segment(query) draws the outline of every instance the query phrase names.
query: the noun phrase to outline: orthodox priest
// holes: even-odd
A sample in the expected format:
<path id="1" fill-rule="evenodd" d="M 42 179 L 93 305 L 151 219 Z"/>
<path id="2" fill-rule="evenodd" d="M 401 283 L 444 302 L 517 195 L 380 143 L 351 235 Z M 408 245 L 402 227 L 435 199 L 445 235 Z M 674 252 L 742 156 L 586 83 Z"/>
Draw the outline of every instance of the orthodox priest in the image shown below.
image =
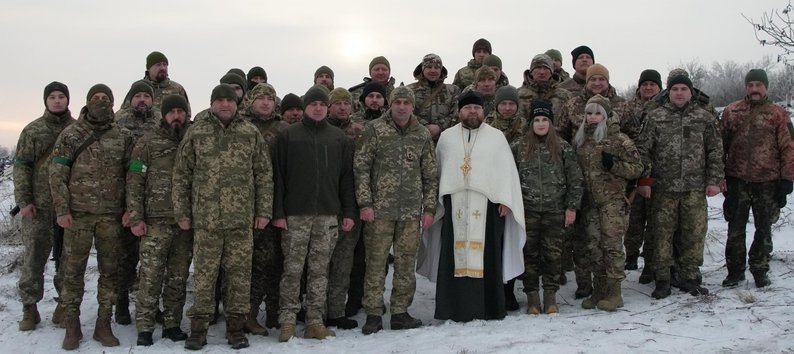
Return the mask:
<path id="1" fill-rule="evenodd" d="M 503 283 L 523 273 L 523 258 L 522 251 L 525 241 L 524 211 L 518 174 L 508 143 L 502 132 L 484 123 L 483 97 L 479 93 L 472 91 L 462 95 L 458 100 L 458 116 L 460 123 L 444 131 L 440 136 L 436 150 L 440 176 L 439 193 L 439 205 L 433 225 L 423 233 L 418 272 L 437 284 L 435 318 L 463 322 L 479 319 L 503 319 L 506 315 Z"/>

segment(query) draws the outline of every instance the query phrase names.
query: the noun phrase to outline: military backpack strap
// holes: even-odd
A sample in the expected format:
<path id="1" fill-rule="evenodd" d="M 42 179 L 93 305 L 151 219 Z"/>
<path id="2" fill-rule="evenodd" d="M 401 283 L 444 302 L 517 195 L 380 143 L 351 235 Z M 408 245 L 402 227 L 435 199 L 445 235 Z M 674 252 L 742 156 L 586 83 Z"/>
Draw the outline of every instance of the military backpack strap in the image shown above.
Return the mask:
<path id="1" fill-rule="evenodd" d="M 111 129 L 108 129 L 97 134 L 93 133 L 75 150 L 73 154 L 72 161 L 76 161 L 80 154 L 85 151 L 86 148 L 95 142 L 100 140 L 103 135 Z"/>

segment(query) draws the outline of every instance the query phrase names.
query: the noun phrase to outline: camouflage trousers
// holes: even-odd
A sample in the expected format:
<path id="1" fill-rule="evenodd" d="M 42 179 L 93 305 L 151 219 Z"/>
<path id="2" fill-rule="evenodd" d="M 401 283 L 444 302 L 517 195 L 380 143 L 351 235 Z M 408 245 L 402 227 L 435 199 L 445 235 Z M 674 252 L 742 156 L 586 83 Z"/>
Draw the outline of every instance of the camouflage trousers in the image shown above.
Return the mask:
<path id="1" fill-rule="evenodd" d="M 635 258 L 641 255 L 640 250 L 641 248 L 644 261 L 646 267 L 650 266 L 652 261 L 653 247 L 653 243 L 650 237 L 652 235 L 649 222 L 651 209 L 651 200 L 642 197 L 636 193 L 631 205 L 628 226 L 624 239 L 624 244 L 627 258 Z"/>
<path id="2" fill-rule="evenodd" d="M 588 278 L 592 279 L 593 264 L 591 256 L 594 252 L 593 248 L 598 245 L 592 242 L 586 230 L 586 224 L 584 216 L 584 206 L 581 210 L 577 211 L 577 221 L 570 227 L 565 229 L 565 235 L 567 244 L 563 248 L 563 253 L 569 252 L 568 256 L 572 257 L 577 284 L 583 279 Z"/>
<path id="3" fill-rule="evenodd" d="M 653 259 L 653 266 L 656 281 L 670 281 L 670 268 L 673 264 L 674 253 L 673 248 L 677 250 L 676 262 L 680 278 L 685 281 L 695 280 L 699 272 L 699 267 L 703 262 L 703 251 L 707 225 L 707 211 L 706 198 L 703 191 L 693 191 L 689 192 L 655 192 L 652 196 L 652 208 L 651 219 L 653 239 L 655 243 Z M 675 232 L 680 228 L 680 233 Z"/>
<path id="4" fill-rule="evenodd" d="M 281 278 L 283 266 L 283 256 L 281 250 L 281 230 L 269 224 L 264 230 L 254 230 L 252 262 L 252 270 L 250 300 L 251 305 L 258 307 L 265 300 L 267 311 L 273 313 L 278 313 L 279 289 L 279 283 Z"/>
<path id="5" fill-rule="evenodd" d="M 539 281 L 542 276 L 543 290 L 559 290 L 559 282 L 562 251 L 566 233 L 564 210 L 548 212 L 539 212 L 525 211 L 526 241 L 523 249 L 524 259 L 524 273 L 523 280 L 525 292 L 537 291 L 539 287 Z"/>
<path id="6" fill-rule="evenodd" d="M 193 273 L 194 303 L 188 312 L 188 317 L 194 320 L 201 320 L 206 326 L 212 318 L 214 313 L 216 283 L 218 279 L 218 273 L 222 269 L 227 282 L 223 298 L 224 302 L 224 311 L 227 318 L 240 317 L 246 317 L 250 309 L 250 297 L 251 263 L 253 240 L 252 230 L 248 228 L 242 229 L 194 229 L 193 255 L 194 275 Z"/>
<path id="7" fill-rule="evenodd" d="M 385 289 L 385 275 L 382 270 L 386 267 L 390 248 L 394 247 L 394 269 L 392 289 L 390 300 L 390 309 L 392 314 L 405 313 L 412 303 L 416 288 L 416 280 L 415 273 L 417 253 L 420 239 L 419 219 L 408 221 L 397 221 L 377 220 L 364 224 L 364 235 L 366 264 L 363 306 L 367 314 L 380 316 L 383 312 L 383 296 Z"/>
<path id="8" fill-rule="evenodd" d="M 124 227 L 119 238 L 120 245 L 119 264 L 117 284 L 117 294 L 129 293 L 135 284 L 137 277 L 137 269 L 139 261 L 140 238 L 133 235 L 130 228 Z"/>
<path id="9" fill-rule="evenodd" d="M 618 200 L 602 205 L 589 204 L 584 207 L 582 216 L 585 222 L 586 232 L 591 243 L 591 270 L 595 276 L 604 276 L 611 279 L 624 280 L 625 255 L 623 243 L 623 237 L 628 226 L 629 212 L 629 207 L 625 200 Z"/>
<path id="10" fill-rule="evenodd" d="M 727 177 L 728 188 L 723 210 L 725 218 L 728 223 L 728 232 L 725 253 L 727 269 L 731 273 L 743 273 L 746 265 L 746 225 L 748 221 L 750 210 L 752 210 L 755 231 L 753 241 L 749 253 L 749 264 L 751 272 L 769 272 L 769 262 L 773 248 L 771 227 L 779 218 L 780 210 L 777 203 L 776 192 L 776 182 L 748 183 L 736 178 Z"/>
<path id="11" fill-rule="evenodd" d="M 297 313 L 301 310 L 300 293 L 301 278 L 305 265 L 306 273 L 306 301 L 305 306 L 306 312 L 305 321 L 307 325 L 323 323 L 328 285 L 328 268 L 331 255 L 338 236 L 338 224 L 337 217 L 333 215 L 325 216 L 287 216 L 288 229 L 282 233 L 282 249 L 284 257 L 283 273 L 280 284 L 279 313 L 279 323 L 295 323 Z"/>
<path id="12" fill-rule="evenodd" d="M 339 236 L 333 251 L 330 261 L 328 277 L 327 310 L 327 318 L 339 318 L 345 316 L 345 310 L 346 298 L 350 284 L 351 277 L 351 273 L 353 266 L 355 249 L 361 237 L 361 220 L 355 219 L 356 222 L 354 228 L 350 232 L 339 231 Z"/>
<path id="13" fill-rule="evenodd" d="M 140 278 L 136 301 L 136 325 L 138 332 L 152 332 L 155 327 L 155 317 L 158 310 L 158 301 L 162 294 L 164 328 L 180 327 L 186 296 L 186 285 L 192 258 L 193 236 L 192 231 L 181 231 L 176 224 L 170 224 L 163 222 L 148 223 L 148 232 L 140 240 Z"/>
<path id="14" fill-rule="evenodd" d="M 82 213 L 72 213 L 73 223 L 72 227 L 65 229 L 64 236 L 63 259 L 63 288 L 61 294 L 61 302 L 66 316 L 79 316 L 85 288 L 85 273 L 92 245 L 96 248 L 97 260 L 99 275 L 97 288 L 98 312 L 98 318 L 110 318 L 116 298 L 116 283 L 118 267 L 119 237 L 122 228 L 120 219 L 120 215 L 94 215 Z"/>
<path id="15" fill-rule="evenodd" d="M 24 248 L 24 252 L 18 285 L 18 291 L 21 301 L 25 305 L 35 304 L 42 300 L 44 292 L 44 271 L 53 247 L 53 239 L 55 231 L 55 213 L 51 210 L 37 209 L 36 216 L 31 219 L 22 217 L 21 228 Z M 53 280 L 56 291 L 60 295 L 63 281 L 63 270 L 59 269 Z"/>

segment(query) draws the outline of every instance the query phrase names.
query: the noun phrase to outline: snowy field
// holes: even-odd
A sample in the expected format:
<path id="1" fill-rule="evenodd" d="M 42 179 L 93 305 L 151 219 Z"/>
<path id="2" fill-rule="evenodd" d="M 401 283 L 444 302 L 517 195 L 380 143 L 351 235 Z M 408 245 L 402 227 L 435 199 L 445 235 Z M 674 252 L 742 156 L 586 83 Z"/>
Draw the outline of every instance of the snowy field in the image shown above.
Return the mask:
<path id="1" fill-rule="evenodd" d="M 297 338 L 285 343 L 277 343 L 278 331 L 273 330 L 268 337 L 248 336 L 251 346 L 247 351 L 261 353 L 524 353 L 532 351 L 540 353 L 631 353 L 663 352 L 672 353 L 794 353 L 794 231 L 792 209 L 785 208 L 773 237 L 775 245 L 770 275 L 773 284 L 762 290 L 756 289 L 748 270 L 748 280 L 735 289 L 723 289 L 720 285 L 726 274 L 723 252 L 727 226 L 721 215 L 722 197 L 710 198 L 710 220 L 703 268 L 704 284 L 712 293 L 707 297 L 694 297 L 674 290 L 672 296 L 658 301 L 651 297 L 652 285 L 642 285 L 636 282 L 641 270 L 627 272 L 627 279 L 622 284 L 625 307 L 614 313 L 581 309 L 579 300 L 574 300 L 575 283 L 571 281 L 558 292 L 559 315 L 526 316 L 526 299 L 518 283 L 516 291 L 522 310 L 510 313 L 503 321 L 476 321 L 469 323 L 442 322 L 433 319 L 435 285 L 419 276 L 415 301 L 409 311 L 425 323 L 424 328 L 405 331 L 388 331 L 388 315 L 384 317 L 385 330 L 370 336 L 361 335 L 360 329 L 336 331 L 337 337 L 322 341 Z M 52 262 L 47 268 L 45 298 L 38 304 L 43 321 L 34 332 L 18 332 L 21 308 L 16 291 L 18 272 L 13 261 L 22 247 L 7 240 L 0 240 L 0 334 L 0 353 L 44 353 L 59 352 L 64 332 L 49 321 L 55 307 Z M 91 338 L 96 314 L 96 260 L 92 255 L 86 276 L 87 288 L 82 308 L 82 329 L 84 336 L 78 353 L 161 353 L 186 352 L 181 342 L 160 339 L 160 327 L 155 332 L 155 344 L 150 347 L 137 347 L 135 325 L 122 326 L 113 323 L 113 330 L 121 343 L 121 347 L 105 348 Z M 225 343 L 223 321 L 210 328 L 208 343 L 203 353 L 235 352 Z M 6 211 L 11 189 L 6 181 L 0 184 L 0 210 Z M 355 318 L 363 326 L 365 315 L 360 313 Z M 186 318 L 182 324 L 183 330 L 189 331 L 189 322 Z M 298 334 L 302 334 L 303 326 L 299 324 Z M 747 231 L 752 236 L 752 225 Z"/>

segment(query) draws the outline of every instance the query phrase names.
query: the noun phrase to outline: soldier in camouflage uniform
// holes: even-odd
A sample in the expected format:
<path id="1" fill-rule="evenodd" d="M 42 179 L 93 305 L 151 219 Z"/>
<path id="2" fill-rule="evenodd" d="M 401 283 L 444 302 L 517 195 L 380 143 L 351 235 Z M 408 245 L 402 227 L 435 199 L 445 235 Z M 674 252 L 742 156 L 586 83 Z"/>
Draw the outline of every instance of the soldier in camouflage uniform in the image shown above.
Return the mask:
<path id="1" fill-rule="evenodd" d="M 332 69 L 327 66 L 321 66 L 315 71 L 313 85 L 322 85 L 326 87 L 330 91 L 334 90 L 334 73 Z"/>
<path id="2" fill-rule="evenodd" d="M 328 283 L 327 279 L 329 260 L 337 239 L 339 225 L 338 216 L 342 217 L 341 230 L 347 232 L 353 229 L 356 208 L 352 169 L 352 144 L 342 131 L 330 125 L 326 118 L 329 100 L 327 88 L 315 84 L 303 97 L 304 119 L 279 132 L 275 146 L 275 178 L 274 225 L 284 230 L 282 237 L 282 249 L 284 253 L 284 266 L 280 287 L 280 314 L 281 332 L 278 341 L 285 342 L 295 336 L 296 315 L 301 308 L 299 297 L 301 276 L 306 268 L 306 308 L 304 337 L 322 339 L 336 334 L 326 328 L 323 321 Z"/>
<path id="3" fill-rule="evenodd" d="M 490 54 L 483 59 L 483 66 L 486 66 L 490 68 L 494 71 L 496 78 L 497 76 L 496 87 L 497 89 L 504 86 L 509 85 L 509 81 L 507 77 L 502 70 L 503 66 L 501 58 L 494 54 Z"/>
<path id="4" fill-rule="evenodd" d="M 713 115 L 717 121 L 719 118 L 719 114 L 711 102 L 710 97 L 705 93 L 696 87 L 692 87 L 692 102 L 693 102 L 705 110 Z M 649 104 L 649 109 L 654 109 L 659 107 L 669 101 L 669 88 L 666 88 L 658 93 Z M 682 75 L 689 78 L 689 74 L 685 69 L 677 68 L 670 71 L 666 80 L 670 80 L 674 76 Z"/>
<path id="5" fill-rule="evenodd" d="M 559 83 L 554 81 L 552 69 L 553 65 L 550 57 L 544 54 L 539 54 L 533 58 L 529 69 L 524 71 L 524 80 L 523 84 L 518 91 L 520 116 L 529 117 L 529 108 L 532 102 L 539 99 L 550 101 L 552 103 L 553 113 L 558 117 L 562 110 L 562 106 L 570 100 L 571 96 L 567 90 L 560 88 Z"/>
<path id="6" fill-rule="evenodd" d="M 302 102 L 300 97 L 292 93 L 286 94 L 279 107 L 280 112 L 283 121 L 289 124 L 292 124 L 300 121 L 303 116 L 303 111 Z"/>
<path id="7" fill-rule="evenodd" d="M 146 69 L 143 81 L 147 82 L 153 89 L 154 93 L 153 104 L 153 109 L 159 112 L 162 99 L 166 96 L 172 94 L 177 94 L 182 96 L 189 102 L 186 92 L 182 85 L 170 79 L 168 75 L 168 70 L 169 62 L 166 56 L 162 52 L 154 51 L 149 54 L 146 58 Z M 123 109 L 129 107 L 131 103 L 129 99 L 125 99 L 120 108 Z M 191 111 L 187 110 L 188 116 L 191 116 Z"/>
<path id="8" fill-rule="evenodd" d="M 496 109 L 487 116 L 484 122 L 498 129 L 504 133 L 507 140 L 511 144 L 521 138 L 524 132 L 526 121 L 523 115 L 518 114 L 518 90 L 512 86 L 508 85 L 498 88 L 495 94 L 495 103 Z"/>
<path id="9" fill-rule="evenodd" d="M 492 53 L 491 43 L 482 37 L 474 42 L 472 49 L 472 59 L 467 64 L 467 65 L 457 71 L 453 81 L 453 85 L 457 86 L 461 91 L 475 82 L 476 71 L 481 67 L 485 57 Z"/>
<path id="10" fill-rule="evenodd" d="M 341 129 L 350 140 L 354 143 L 362 133 L 364 126 L 363 122 L 356 122 L 351 119 L 352 103 L 352 97 L 349 91 L 342 88 L 338 88 L 333 90 L 329 93 L 328 123 Z"/>
<path id="11" fill-rule="evenodd" d="M 756 287 L 760 288 L 772 284 L 767 275 L 772 245 L 771 225 L 779 218 L 779 209 L 785 206 L 787 197 L 792 191 L 792 181 L 794 177 L 794 145 L 792 141 L 794 130 L 788 113 L 781 107 L 769 101 L 767 96 L 768 78 L 763 69 L 753 69 L 748 72 L 745 78 L 746 97 L 727 106 L 720 121 L 720 129 L 723 140 L 726 183 L 722 184 L 726 198 L 723 210 L 728 226 L 728 234 L 725 253 L 728 275 L 723 282 L 723 286 L 735 286 L 744 279 L 745 268 L 748 262 Z M 751 207 L 753 212 L 755 233 L 749 254 L 749 262 L 746 261 L 746 227 Z"/>
<path id="12" fill-rule="evenodd" d="M 463 89 L 459 97 L 461 97 L 467 93 L 473 91 L 480 93 L 484 100 L 483 110 L 486 116 L 495 110 L 495 97 L 497 78 L 496 73 L 488 66 L 483 65 L 481 68 L 476 71 L 475 82 Z M 452 123 L 457 124 L 457 119 Z"/>
<path id="13" fill-rule="evenodd" d="M 243 331 L 246 318 L 250 311 L 250 290 L 253 238 L 252 229 L 264 229 L 269 222 L 272 212 L 272 169 L 266 143 L 256 127 L 237 114 L 236 94 L 231 86 L 222 83 L 213 89 L 211 97 L 211 112 L 208 118 L 194 123 L 180 144 L 173 173 L 173 192 L 174 216 L 181 230 L 194 230 L 194 303 L 188 312 L 191 322 L 191 333 L 185 344 L 186 349 L 197 350 L 205 345 L 208 326 L 213 314 L 214 295 L 219 269 L 223 269 L 227 282 L 224 298 L 224 309 L 226 316 L 226 337 L 231 347 L 237 349 L 249 346 Z"/>
<path id="14" fill-rule="evenodd" d="M 380 84 L 385 88 L 386 94 L 388 96 L 394 88 L 396 80 L 391 75 L 391 70 L 389 61 L 384 56 L 379 56 L 372 59 L 369 65 L 369 71 L 370 77 L 363 79 L 363 82 L 349 89 L 354 100 L 354 113 L 364 109 L 364 107 L 359 104 L 363 89 L 369 82 L 376 82 Z"/>
<path id="15" fill-rule="evenodd" d="M 723 178 L 722 143 L 714 117 L 692 101 L 692 84 L 688 77 L 679 74 L 666 82 L 670 93 L 670 101 L 649 113 L 639 139 L 639 148 L 646 170 L 638 183 L 637 192 L 645 198 L 650 198 L 653 187 L 651 221 L 654 244 L 653 264 L 655 272 L 656 288 L 652 295 L 655 299 L 664 298 L 671 294 L 670 269 L 673 262 L 673 246 L 679 251 L 676 260 L 682 282 L 681 289 L 695 295 L 707 294 L 708 290 L 700 286 L 697 277 L 703 258 L 703 249 L 707 226 L 707 208 L 705 195 L 711 197 L 720 192 L 718 185 Z M 681 232 L 675 233 L 680 226 Z"/>
<path id="16" fill-rule="evenodd" d="M 639 177 L 643 170 L 639 154 L 632 140 L 622 133 L 616 117 L 607 118 L 614 114 L 609 99 L 597 94 L 587 101 L 584 119 L 574 139 L 585 182 L 585 192 L 582 203 L 582 217 L 579 222 L 584 224 L 589 249 L 588 268 L 594 275 L 592 296 L 582 302 L 582 307 L 588 309 L 597 308 L 608 311 L 614 311 L 623 305 L 620 283 L 624 278 L 625 254 L 623 246 L 623 239 L 628 223 L 630 205 L 625 195 L 626 186 L 628 181 Z"/>
<path id="17" fill-rule="evenodd" d="M 193 238 L 191 231 L 180 231 L 174 219 L 172 200 L 172 172 L 178 146 L 187 129 L 187 102 L 180 95 L 171 95 L 164 98 L 160 108 L 162 117 L 157 128 L 138 139 L 133 149 L 126 179 L 127 209 L 132 234 L 140 241 L 140 279 L 136 302 L 136 326 L 138 333 L 137 345 L 153 345 L 152 337 L 161 292 L 165 311 L 162 337 L 176 341 L 185 340 L 187 336 L 180 327 L 186 295 L 186 286 L 192 255 Z"/>
<path id="18" fill-rule="evenodd" d="M 16 156 L 13 172 L 15 201 L 22 215 L 21 228 L 23 234 L 24 256 L 17 289 L 23 305 L 23 317 L 19 324 L 20 331 L 32 331 L 41 320 L 36 304 L 44 297 L 44 272 L 46 263 L 53 248 L 54 237 L 57 228 L 48 178 L 53 146 L 57 137 L 66 127 L 75 122 L 68 108 L 69 100 L 69 91 L 67 86 L 59 82 L 53 82 L 44 87 L 45 112 L 43 116 L 30 123 L 22 130 L 16 149 Z M 63 319 L 63 308 L 59 300 L 51 320 L 56 324 L 61 324 Z M 60 266 L 54 278 L 56 293 L 61 293 L 63 271 Z"/>
<path id="19" fill-rule="evenodd" d="M 61 300 L 64 310 L 66 331 L 62 346 L 66 350 L 76 349 L 82 336 L 79 317 L 85 286 L 84 276 L 91 248 L 95 241 L 99 274 L 97 290 L 98 312 L 93 338 L 106 346 L 118 346 L 119 342 L 111 330 L 110 319 L 116 296 L 122 213 L 124 209 L 124 183 L 132 140 L 113 125 L 113 93 L 106 85 L 97 84 L 90 89 L 86 98 L 88 103 L 81 111 L 78 121 L 64 129 L 55 143 L 49 181 L 58 224 L 65 229 L 64 240 L 64 279 Z"/>
<path id="20" fill-rule="evenodd" d="M 536 99 L 531 106 L 530 126 L 523 137 L 510 145 L 517 165 L 524 203 L 527 241 L 523 249 L 525 270 L 523 279 L 525 292 L 528 298 L 528 314 L 535 315 L 540 313 L 539 281 L 542 276 L 544 293 L 543 298 L 545 313 L 557 313 L 556 294 L 560 286 L 559 280 L 565 234 L 565 229 L 574 223 L 583 193 L 582 174 L 575 151 L 569 144 L 557 136 L 553 124 L 553 114 L 551 102 Z"/>
<path id="21" fill-rule="evenodd" d="M 363 109 L 353 113 L 351 120 L 364 123 L 379 118 L 387 111 L 388 105 L 385 88 L 380 84 L 375 82 L 371 82 L 363 87 L 362 95 L 359 98 L 359 102 L 363 107 Z"/>
<path id="22" fill-rule="evenodd" d="M 555 82 L 560 83 L 570 79 L 570 75 L 562 66 L 562 56 L 560 51 L 556 49 L 548 49 L 544 54 L 548 56 L 552 59 L 553 67 L 552 71 L 553 71 L 551 79 Z"/>
<path id="23" fill-rule="evenodd" d="M 257 84 L 262 83 L 267 83 L 268 77 L 265 69 L 259 66 L 255 66 L 250 69 L 246 75 L 247 85 L 249 89 L 253 89 Z"/>
<path id="24" fill-rule="evenodd" d="M 577 96 L 583 91 L 587 82 L 586 76 L 588 68 L 595 63 L 592 49 L 587 46 L 583 45 L 573 49 L 571 53 L 572 57 L 572 65 L 574 69 L 574 73 L 572 77 L 562 82 L 559 87 L 560 87 L 570 92 L 572 97 Z"/>
<path id="25" fill-rule="evenodd" d="M 434 141 L 436 141 L 442 131 L 450 126 L 453 119 L 457 114 L 457 106 L 456 99 L 460 92 L 456 85 L 443 83 L 447 73 L 439 56 L 431 53 L 424 56 L 421 62 L 414 71 L 414 75 L 418 81 L 407 86 L 413 93 L 417 103 L 414 107 L 414 114 L 425 127 L 429 130 Z"/>
<path id="26" fill-rule="evenodd" d="M 383 297 L 385 277 L 382 270 L 386 264 L 390 248 L 394 247 L 394 273 L 391 299 L 391 329 L 409 329 L 421 326 L 421 321 L 410 316 L 407 311 L 412 302 L 416 286 L 415 273 L 420 216 L 422 227 L 427 228 L 432 224 L 436 206 L 438 190 L 437 169 L 432 138 L 413 113 L 415 99 L 412 91 L 405 87 L 397 87 L 390 97 L 391 106 L 389 112 L 381 118 L 367 124 L 365 131 L 357 146 L 354 164 L 356 183 L 356 194 L 361 210 L 361 220 L 365 222 L 365 244 L 367 263 L 364 304 L 368 319 L 362 331 L 366 335 L 382 330 Z"/>
<path id="27" fill-rule="evenodd" d="M 650 201 L 636 194 L 636 183 L 630 183 L 629 198 L 631 205 L 629 225 L 624 238 L 624 244 L 626 251 L 626 270 L 635 270 L 639 268 L 637 263 L 641 247 L 644 260 L 644 268 L 639 280 L 642 285 L 653 281 L 652 259 L 653 249 L 653 242 L 649 237 L 651 233 L 647 227 L 647 222 L 650 216 Z M 637 146 L 640 133 L 646 117 L 653 105 L 649 103 L 660 91 L 662 86 L 661 77 L 658 71 L 651 69 L 647 69 L 642 72 L 639 78 L 635 98 L 625 104 L 621 116 L 621 131 L 629 137 Z"/>
<path id="28" fill-rule="evenodd" d="M 155 130 L 162 120 L 161 111 L 152 109 L 153 101 L 153 89 L 146 81 L 140 80 L 133 83 L 126 96 L 131 103 L 129 107 L 121 109 L 115 113 L 115 124 L 122 133 L 132 138 L 133 144 L 146 133 Z M 131 233 L 130 229 L 125 225 L 120 238 L 119 263 L 119 274 L 117 282 L 117 296 L 115 312 L 116 323 L 126 325 L 131 323 L 131 316 L 129 310 L 129 293 L 133 287 L 136 280 L 139 257 L 139 249 L 140 239 Z"/>

